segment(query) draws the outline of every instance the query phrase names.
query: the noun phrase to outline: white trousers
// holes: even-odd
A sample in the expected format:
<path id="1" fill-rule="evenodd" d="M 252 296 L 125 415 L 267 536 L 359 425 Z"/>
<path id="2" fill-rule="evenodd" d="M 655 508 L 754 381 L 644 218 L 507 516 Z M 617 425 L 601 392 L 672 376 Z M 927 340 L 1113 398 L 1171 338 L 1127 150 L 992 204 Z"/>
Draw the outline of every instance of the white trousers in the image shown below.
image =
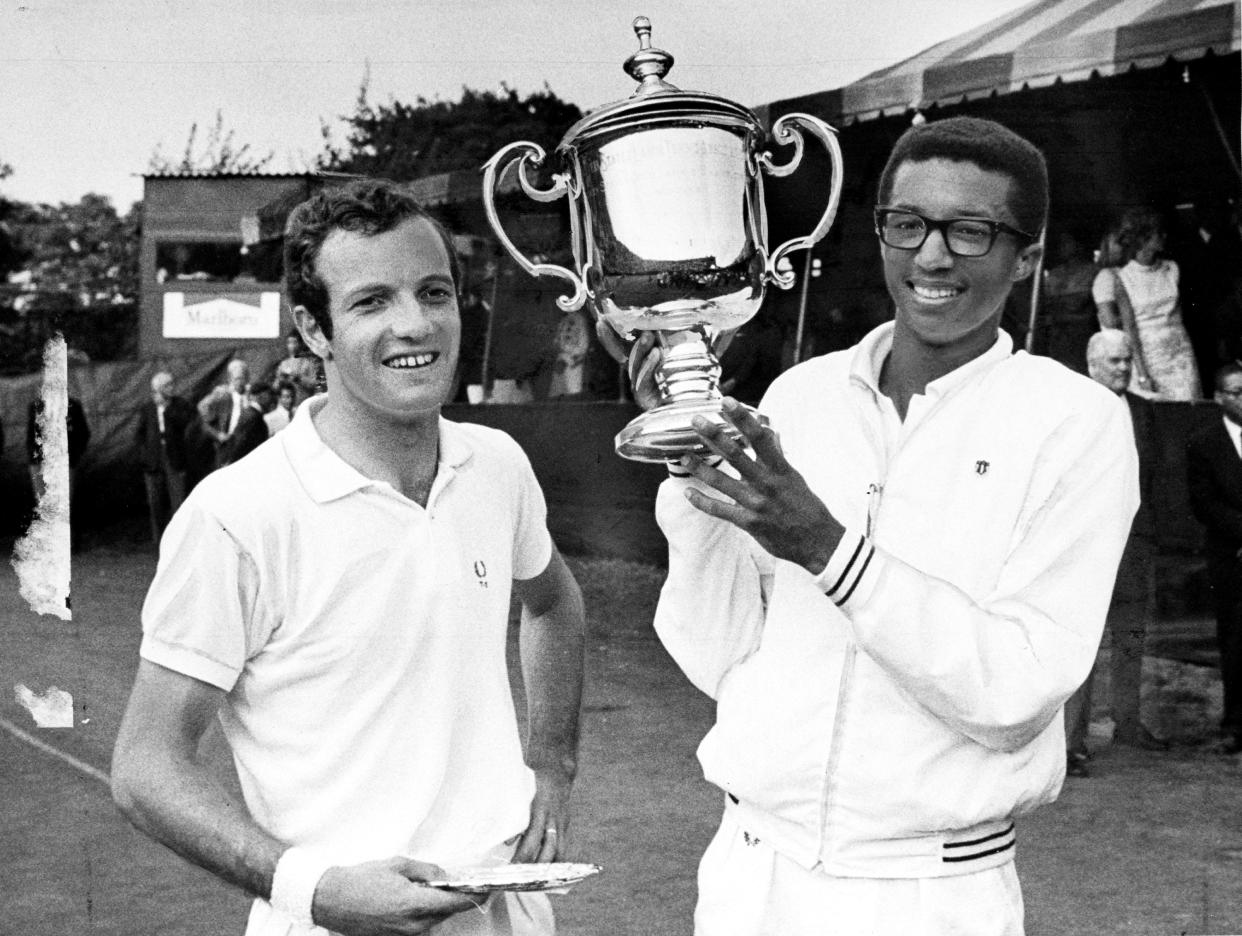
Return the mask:
<path id="1" fill-rule="evenodd" d="M 984 871 L 947 877 L 914 879 L 843 878 L 805 869 L 744 831 L 726 811 L 719 830 L 701 860 L 698 877 L 699 897 L 695 915 L 695 936 L 1023 936 L 1023 901 L 1013 862 Z"/>

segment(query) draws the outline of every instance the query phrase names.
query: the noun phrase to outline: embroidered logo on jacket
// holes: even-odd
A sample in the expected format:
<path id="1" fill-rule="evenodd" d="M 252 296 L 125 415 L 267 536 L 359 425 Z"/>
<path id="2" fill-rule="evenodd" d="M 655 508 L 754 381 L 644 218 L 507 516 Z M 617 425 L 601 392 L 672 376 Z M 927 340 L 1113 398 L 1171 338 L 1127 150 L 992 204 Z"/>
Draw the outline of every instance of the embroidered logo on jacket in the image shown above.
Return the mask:
<path id="1" fill-rule="evenodd" d="M 985 460 L 980 460 L 975 462 L 975 470 L 978 475 L 982 475 L 986 474 L 990 466 L 989 462 Z"/>
<path id="2" fill-rule="evenodd" d="M 476 578 L 480 587 L 485 588 L 489 587 L 487 576 L 487 569 L 484 561 L 480 559 L 475 561 L 473 567 Z"/>

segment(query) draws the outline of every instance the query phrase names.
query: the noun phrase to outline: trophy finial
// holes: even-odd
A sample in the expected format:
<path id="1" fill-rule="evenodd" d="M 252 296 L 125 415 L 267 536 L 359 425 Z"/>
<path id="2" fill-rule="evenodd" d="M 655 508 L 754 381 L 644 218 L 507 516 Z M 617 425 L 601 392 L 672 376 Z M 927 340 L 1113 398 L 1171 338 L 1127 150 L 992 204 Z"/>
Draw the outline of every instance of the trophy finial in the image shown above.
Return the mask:
<path id="1" fill-rule="evenodd" d="M 633 28 L 639 40 L 639 50 L 627 59 L 623 66 L 625 71 L 640 84 L 635 92 L 636 96 L 658 91 L 679 90 L 662 79 L 675 63 L 672 55 L 651 45 L 651 20 L 645 16 L 637 16 L 633 22 Z"/>

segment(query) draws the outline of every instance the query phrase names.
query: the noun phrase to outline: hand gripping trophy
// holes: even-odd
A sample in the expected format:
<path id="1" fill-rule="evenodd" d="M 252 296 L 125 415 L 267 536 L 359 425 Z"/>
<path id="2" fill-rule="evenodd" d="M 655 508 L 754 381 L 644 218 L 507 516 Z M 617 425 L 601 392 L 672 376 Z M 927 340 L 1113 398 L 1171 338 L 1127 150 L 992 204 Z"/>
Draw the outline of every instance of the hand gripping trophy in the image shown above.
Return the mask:
<path id="1" fill-rule="evenodd" d="M 793 285 L 793 272 L 778 272 L 778 262 L 792 251 L 809 248 L 825 236 L 835 217 L 842 184 L 842 158 L 833 128 L 806 114 L 783 115 L 772 127 L 771 140 L 795 147 L 791 162 L 777 166 L 764 148 L 769 139 L 756 115 L 739 104 L 705 92 L 684 92 L 664 81 L 674 57 L 650 45 L 651 21 L 639 16 L 633 23 L 641 47 L 623 66 L 640 85 L 630 98 L 593 111 L 569 129 L 555 151 L 551 187 L 539 190 L 530 180 L 527 169 L 542 167 L 546 152 L 535 143 L 518 141 L 498 151 L 484 167 L 483 200 L 489 221 L 504 248 L 529 274 L 559 276 L 573 291 L 557 300 L 559 308 L 572 312 L 588 302 L 593 313 L 629 342 L 641 331 L 653 331 L 662 353 L 654 378 L 662 401 L 630 422 L 616 437 L 616 452 L 631 460 L 657 462 L 706 449 L 690 424 L 697 415 L 727 425 L 720 413 L 719 364 L 715 351 L 722 335 L 731 334 L 757 313 L 769 281 L 785 289 Z M 802 127 L 824 144 L 832 161 L 828 206 L 811 234 L 790 240 L 768 252 L 763 175 L 791 175 L 803 158 Z M 495 208 L 495 191 L 502 174 L 516 160 L 521 189 L 531 198 L 546 203 L 568 195 L 573 269 L 528 260 L 506 235 Z"/>

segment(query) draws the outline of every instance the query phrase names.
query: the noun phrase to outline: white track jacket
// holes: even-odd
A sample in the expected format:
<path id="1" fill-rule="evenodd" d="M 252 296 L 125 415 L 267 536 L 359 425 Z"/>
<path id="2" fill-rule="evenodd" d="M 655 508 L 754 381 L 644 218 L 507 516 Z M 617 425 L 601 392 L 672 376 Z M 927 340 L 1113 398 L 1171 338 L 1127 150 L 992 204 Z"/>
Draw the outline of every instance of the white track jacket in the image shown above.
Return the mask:
<path id="1" fill-rule="evenodd" d="M 848 532 L 820 576 L 766 554 L 746 533 L 695 510 L 683 496 L 690 480 L 670 478 L 657 495 L 657 518 L 669 542 L 669 571 L 656 615 L 657 633 L 690 680 L 718 701 L 716 722 L 697 750 L 706 778 L 728 793 L 727 804 L 743 827 L 801 865 L 841 876 L 914 878 L 969 873 L 1013 860 L 1013 818 L 1057 797 L 1066 768 L 1061 706 L 1089 674 L 1101 636 L 1118 563 L 1138 503 L 1137 458 L 1130 417 L 1120 397 L 1048 359 L 1016 353 L 1004 332 L 990 351 L 930 385 L 913 400 L 904 423 L 878 389 L 878 374 L 893 339 L 891 322 L 873 331 L 858 346 L 798 365 L 775 381 L 762 404 L 790 461 Z"/>

